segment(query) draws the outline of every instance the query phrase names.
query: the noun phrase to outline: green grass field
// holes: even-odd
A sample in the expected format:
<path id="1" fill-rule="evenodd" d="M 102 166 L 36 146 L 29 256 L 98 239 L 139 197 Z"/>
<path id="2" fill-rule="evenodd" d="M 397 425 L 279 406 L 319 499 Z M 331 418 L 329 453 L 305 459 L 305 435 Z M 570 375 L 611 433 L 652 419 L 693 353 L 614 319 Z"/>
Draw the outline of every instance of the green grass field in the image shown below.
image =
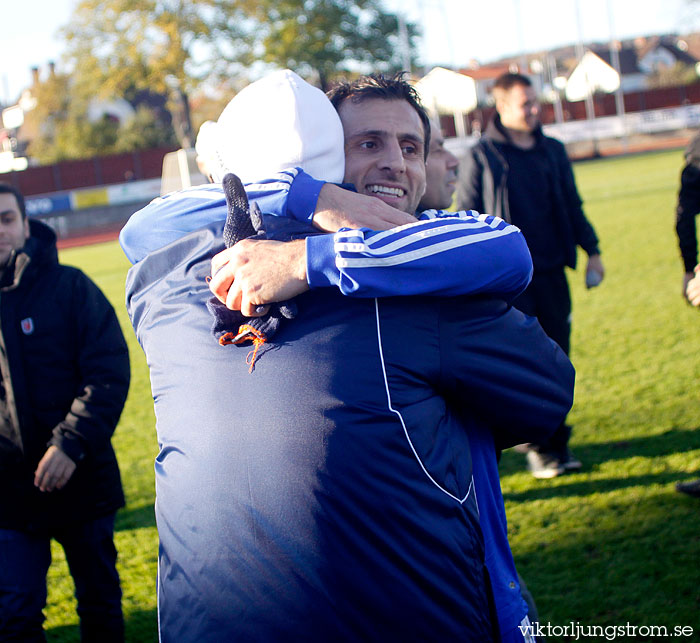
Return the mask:
<path id="1" fill-rule="evenodd" d="M 512 547 L 518 567 L 537 601 L 542 624 L 594 626 L 666 626 L 672 634 L 674 626 L 693 626 L 695 635 L 677 640 L 700 640 L 700 501 L 674 492 L 674 483 L 700 476 L 700 312 L 685 304 L 680 295 L 681 267 L 674 230 L 674 209 L 682 158 L 681 150 L 580 163 L 574 168 L 587 213 L 599 235 L 608 277 L 598 289 L 585 291 L 582 270 L 570 274 L 574 303 L 572 358 L 578 372 L 575 405 L 569 418 L 574 427 L 572 446 L 584 464 L 583 472 L 548 481 L 537 481 L 524 471 L 523 455 L 505 452 L 501 469 Z M 123 284 L 128 264 L 115 242 L 62 251 L 61 261 L 81 267 L 101 286 L 116 308 L 131 348 L 132 387 L 114 442 L 119 458 L 128 504 L 118 515 L 116 541 L 120 556 L 127 641 L 157 641 L 155 585 L 157 552 L 157 536 L 153 513 L 154 489 L 153 462 L 157 449 L 150 386 L 144 356 L 134 338 L 124 308 Z M 46 628 L 50 641 L 79 641 L 72 585 L 60 547 L 53 547 L 54 561 L 50 573 Z M 651 635 L 619 640 L 658 641 Z M 564 641 L 566 637 L 554 636 L 547 640 Z"/>

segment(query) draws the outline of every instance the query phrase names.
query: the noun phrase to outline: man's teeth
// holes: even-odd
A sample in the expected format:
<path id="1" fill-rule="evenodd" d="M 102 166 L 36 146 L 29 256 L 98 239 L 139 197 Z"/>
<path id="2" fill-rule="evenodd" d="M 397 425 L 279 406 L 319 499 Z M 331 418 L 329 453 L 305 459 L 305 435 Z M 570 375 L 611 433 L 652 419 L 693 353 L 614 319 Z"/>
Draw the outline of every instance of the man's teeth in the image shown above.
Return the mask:
<path id="1" fill-rule="evenodd" d="M 405 190 L 398 188 L 394 188 L 385 186 L 377 185 L 368 185 L 368 191 L 375 194 L 380 194 L 390 196 L 403 197 L 405 193 Z"/>

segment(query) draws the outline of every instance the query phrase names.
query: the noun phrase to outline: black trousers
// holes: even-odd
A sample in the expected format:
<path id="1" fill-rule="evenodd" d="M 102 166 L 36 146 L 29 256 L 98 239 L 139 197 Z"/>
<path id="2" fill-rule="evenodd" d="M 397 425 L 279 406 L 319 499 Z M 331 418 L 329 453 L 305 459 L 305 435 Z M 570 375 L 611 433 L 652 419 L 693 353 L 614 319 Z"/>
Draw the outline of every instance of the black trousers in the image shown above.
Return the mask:
<path id="1" fill-rule="evenodd" d="M 527 288 L 513 303 L 514 307 L 528 315 L 536 317 L 546 334 L 558 344 L 568 356 L 570 349 L 571 315 L 571 298 L 564 267 L 543 271 L 535 270 L 531 282 Z M 532 449 L 541 452 L 557 454 L 563 452 L 567 447 L 571 432 L 571 428 L 563 422 L 551 436 L 547 442 L 527 445 Z"/>
<path id="2" fill-rule="evenodd" d="M 121 605 L 121 590 L 116 566 L 117 554 L 113 541 L 114 513 L 105 517 L 42 534 L 32 534 L 16 530 L 0 529 L 0 642 L 25 643 L 38 643 L 46 641 L 42 626 L 44 620 L 43 611 L 46 601 L 46 576 L 51 560 L 50 541 L 52 536 L 63 546 L 70 572 L 74 580 L 78 614 L 80 618 L 81 641 L 85 643 L 121 643 L 124 639 L 124 628 Z"/>

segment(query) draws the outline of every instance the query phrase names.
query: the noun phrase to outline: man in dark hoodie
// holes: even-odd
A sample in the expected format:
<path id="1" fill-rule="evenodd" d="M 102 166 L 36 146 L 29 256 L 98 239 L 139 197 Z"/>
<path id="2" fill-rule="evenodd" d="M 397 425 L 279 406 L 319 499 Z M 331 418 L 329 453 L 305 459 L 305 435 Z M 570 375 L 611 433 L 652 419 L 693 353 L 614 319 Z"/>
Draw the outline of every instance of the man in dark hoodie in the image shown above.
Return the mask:
<path id="1" fill-rule="evenodd" d="M 75 586 L 83 641 L 123 641 L 123 624 L 120 588 L 113 537 L 114 515 L 125 504 L 118 466 L 110 440 L 125 402 L 130 378 L 128 351 L 114 310 L 95 284 L 76 268 L 59 265 L 54 232 L 41 222 L 27 218 L 22 195 L 10 185 L 0 184 L 0 488 L 0 641 L 44 641 L 42 610 L 46 601 L 46 575 L 50 562 L 50 538 L 62 544 Z"/>
<path id="2" fill-rule="evenodd" d="M 571 165 L 563 145 L 558 141 L 543 134 L 539 120 L 539 106 L 535 91 L 527 77 L 508 72 L 497 79 L 492 89 L 497 113 L 480 139 L 467 153 L 460 166 L 457 204 L 459 209 L 473 209 L 498 216 L 521 229 L 532 255 L 534 272 L 530 286 L 513 303 L 518 309 L 537 318 L 544 330 L 568 355 L 570 335 L 571 301 L 564 267 L 576 268 L 576 247 L 580 245 L 588 255 L 585 284 L 590 288 L 599 284 L 604 275 L 596 233 L 583 212 Z M 568 447 L 571 428 L 563 423 L 546 443 L 528 445 L 527 459 L 530 470 L 536 478 L 551 478 L 582 466 Z"/>

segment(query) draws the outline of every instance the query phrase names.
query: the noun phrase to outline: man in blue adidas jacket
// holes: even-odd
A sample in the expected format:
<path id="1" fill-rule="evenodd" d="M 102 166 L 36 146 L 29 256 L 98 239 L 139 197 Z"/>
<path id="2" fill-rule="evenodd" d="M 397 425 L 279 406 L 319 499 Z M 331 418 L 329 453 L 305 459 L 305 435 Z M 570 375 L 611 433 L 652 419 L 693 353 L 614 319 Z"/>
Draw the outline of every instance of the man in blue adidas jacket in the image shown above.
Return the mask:
<path id="1" fill-rule="evenodd" d="M 159 265 L 162 268 L 167 270 L 169 267 L 169 262 L 166 262 L 165 265 L 159 263 L 155 256 L 148 259 L 151 263 L 151 267 L 153 267 L 155 261 L 156 268 L 157 270 Z M 415 454 L 416 453 L 420 451 L 420 447 L 422 446 L 426 446 L 430 441 L 429 440 L 426 442 L 420 442 L 419 440 L 419 448 L 414 450 L 412 445 L 411 447 Z M 460 494 L 450 493 L 448 490 L 447 495 L 450 497 L 458 499 L 464 501 L 461 496 L 458 495 Z M 426 473 L 427 476 L 428 474 L 428 468 L 423 468 L 422 460 L 419 457 L 418 461 L 421 466 Z M 141 269 L 143 270 L 137 271 L 136 275 L 137 274 L 140 273 L 142 274 L 149 271 L 145 268 Z M 493 364 L 495 374 L 497 370 L 496 363 Z M 428 478 L 435 484 L 435 479 L 431 477 Z M 149 307 L 148 315 L 146 316 L 150 316 L 152 312 Z M 396 336 L 397 338 L 402 336 L 400 331 Z M 138 288 L 134 291 L 132 288 L 132 292 L 136 292 L 138 294 L 139 290 Z M 139 297 L 137 295 L 132 301 L 138 300 Z M 154 379 L 154 392 L 156 392 L 155 381 Z M 160 501 L 161 496 L 159 494 L 159 504 L 163 504 Z M 415 636 L 418 637 L 419 635 L 418 631 L 416 631 Z M 175 251 L 175 247 L 172 247 L 172 248 L 171 252 Z M 443 492 L 444 488 L 437 484 L 438 488 L 443 488 Z M 474 640 L 481 640 L 478 638 L 474 638 L 476 639 L 471 639 Z M 136 319 L 137 319 L 135 316 L 135 324 L 137 323 Z M 269 359 L 266 354 L 265 359 Z M 542 400 L 547 397 L 547 393 Z M 160 421 L 160 415 L 159 418 L 159 424 L 161 424 Z M 553 393 L 553 391 L 550 391 L 549 394 Z M 464 633 L 464 631 L 460 630 L 461 633 Z M 161 573 L 163 569 L 161 565 Z M 161 600 L 161 605 L 162 607 L 163 603 Z M 433 301 L 440 301 L 438 300 L 430 300 Z M 346 367 L 350 364 L 346 364 L 345 367 Z M 434 415 L 431 412 L 430 416 Z M 370 624 L 372 622 L 371 618 L 370 620 Z M 410 440 L 409 439 L 409 444 L 411 444 Z M 138 310 L 138 306 L 137 308 L 134 310 Z M 428 324 L 429 327 L 432 324 Z M 390 350 L 386 352 L 390 353 Z M 396 631 L 397 633 L 397 637 L 398 635 L 398 631 Z M 293 323 L 296 324 L 296 321 Z M 428 447 L 429 449 L 430 451 L 430 447 Z M 447 486 L 449 485 L 445 485 L 443 486 Z M 158 298 L 155 299 L 158 300 Z M 508 385 L 505 386 L 508 387 Z M 408 433 L 405 434 L 408 435 Z M 158 254 L 157 252 L 156 255 Z M 404 349 L 405 351 L 405 346 Z M 402 422 L 403 424 L 403 419 Z M 468 493 L 467 496 L 468 498 Z"/>

